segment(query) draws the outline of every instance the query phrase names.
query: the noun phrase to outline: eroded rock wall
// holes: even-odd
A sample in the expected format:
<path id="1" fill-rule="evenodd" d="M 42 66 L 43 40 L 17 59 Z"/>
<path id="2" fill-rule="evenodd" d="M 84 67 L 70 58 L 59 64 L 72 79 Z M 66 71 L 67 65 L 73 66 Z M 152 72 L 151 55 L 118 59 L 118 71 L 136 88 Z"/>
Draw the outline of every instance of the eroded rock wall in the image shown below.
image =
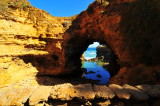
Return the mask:
<path id="1" fill-rule="evenodd" d="M 159 47 L 159 27 L 158 29 L 160 18 L 158 6 L 158 1 L 154 1 L 148 0 L 149 1 L 139 0 L 110 0 L 108 4 L 106 3 L 100 3 L 98 0 L 91 4 L 87 10 L 82 12 L 73 22 L 71 27 L 67 31 L 65 34 L 65 38 L 68 42 L 64 44 L 65 49 L 65 53 L 66 61 L 65 59 L 66 66 L 66 70 L 72 72 L 72 67 L 74 71 L 75 70 L 80 70 L 80 60 L 79 58 L 86 49 L 88 45 L 95 41 L 98 41 L 103 44 L 107 44 L 111 48 L 114 53 L 115 57 L 113 60 L 113 63 L 111 63 L 112 69 L 115 73 L 116 70 L 117 75 L 111 79 L 110 83 L 117 83 L 121 84 L 128 83 L 132 84 L 147 83 L 156 83 L 160 81 L 158 77 L 160 72 L 159 71 L 159 64 L 160 56 L 158 56 L 160 48 Z M 119 68 L 115 68 L 117 63 L 120 65 L 120 72 Z M 147 80 L 144 78 L 149 78 Z M 156 6 L 152 5 L 155 4 Z"/>
<path id="2" fill-rule="evenodd" d="M 54 17 L 50 15 L 46 12 L 33 7 L 27 2 L 24 0 L 9 0 L 5 1 L 1 0 L 0 5 L 0 52 L 0 61 L 2 61 L 1 70 L 0 76 L 3 76 L 3 71 L 4 73 L 7 67 L 3 67 L 3 63 L 8 64 L 7 66 L 11 71 L 10 67 L 14 68 L 14 66 L 10 65 L 9 62 L 16 63 L 15 58 L 21 61 L 22 59 L 22 64 L 31 64 L 31 67 L 34 67 L 37 71 L 39 75 L 60 75 L 77 74 L 81 72 L 81 62 L 80 58 L 84 51 L 87 49 L 88 45 L 95 41 L 98 41 L 102 44 L 106 44 L 113 52 L 113 57 L 110 62 L 111 69 L 116 75 L 111 79 L 110 83 L 115 83 L 122 84 L 127 83 L 135 85 L 135 84 L 148 83 L 156 83 L 160 82 L 159 78 L 160 74 L 160 70 L 159 66 L 160 58 L 159 54 L 160 52 L 159 24 L 160 18 L 159 14 L 160 8 L 158 0 L 150 0 L 146 1 L 142 0 L 111 0 L 107 1 L 103 0 L 97 0 L 89 6 L 87 10 L 79 14 L 74 21 L 75 16 L 67 18 L 68 17 Z M 9 73 L 12 78 L 14 73 Z M 6 80 L 5 77 L 1 79 Z M 24 66 L 25 70 L 25 65 L 20 66 Z M 144 78 L 148 78 L 147 80 Z"/>
<path id="3" fill-rule="evenodd" d="M 56 75 L 60 73 L 61 71 L 61 67 L 63 67 L 63 50 L 61 45 L 64 40 L 63 39 L 63 34 L 70 25 L 74 17 L 54 17 L 52 16 L 48 13 L 42 10 L 36 8 L 30 5 L 28 1 L 22 0 L 0 0 L 0 56 L 0 69 L 1 82 L 0 86 L 20 80 L 26 75 L 27 77 L 27 73 L 28 72 L 33 73 L 35 77 L 37 72 L 40 72 L 37 74 L 46 75 Z M 29 64 L 31 68 L 26 69 L 28 68 L 25 66 Z M 15 73 L 19 74 L 19 77 L 15 78 L 16 77 Z M 16 62 L 22 61 L 23 64 L 19 63 Z M 19 60 L 20 61 L 15 61 L 15 59 Z M 26 71 L 23 70 L 28 70 Z"/>

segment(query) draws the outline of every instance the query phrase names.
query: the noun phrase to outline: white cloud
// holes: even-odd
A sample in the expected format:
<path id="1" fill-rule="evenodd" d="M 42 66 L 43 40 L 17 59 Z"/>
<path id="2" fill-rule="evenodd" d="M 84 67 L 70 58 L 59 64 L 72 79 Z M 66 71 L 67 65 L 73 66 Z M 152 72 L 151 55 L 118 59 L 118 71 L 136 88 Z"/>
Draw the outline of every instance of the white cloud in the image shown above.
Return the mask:
<path id="1" fill-rule="evenodd" d="M 89 48 L 96 48 L 99 44 L 100 46 L 99 42 L 93 42 L 93 44 L 89 45 L 88 49 Z"/>

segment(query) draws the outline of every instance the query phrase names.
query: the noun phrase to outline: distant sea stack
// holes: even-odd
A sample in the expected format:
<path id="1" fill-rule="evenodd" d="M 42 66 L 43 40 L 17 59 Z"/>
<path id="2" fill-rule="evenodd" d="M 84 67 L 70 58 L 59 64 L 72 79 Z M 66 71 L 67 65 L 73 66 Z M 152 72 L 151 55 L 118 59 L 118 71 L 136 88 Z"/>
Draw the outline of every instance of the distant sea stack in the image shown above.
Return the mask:
<path id="1" fill-rule="evenodd" d="M 108 62 L 110 59 L 112 55 L 111 50 L 109 49 L 110 48 L 105 45 L 99 45 L 96 49 L 97 53 L 97 57 L 96 55 L 97 59 L 99 57 L 103 57 L 104 59 L 103 60 L 104 62 Z"/>

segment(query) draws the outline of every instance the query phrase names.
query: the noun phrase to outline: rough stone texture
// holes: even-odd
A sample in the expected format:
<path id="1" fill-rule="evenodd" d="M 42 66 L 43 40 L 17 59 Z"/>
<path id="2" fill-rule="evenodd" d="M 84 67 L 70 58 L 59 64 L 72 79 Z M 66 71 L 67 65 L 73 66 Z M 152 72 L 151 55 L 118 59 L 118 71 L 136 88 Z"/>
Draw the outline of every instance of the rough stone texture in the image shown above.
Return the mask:
<path id="1" fill-rule="evenodd" d="M 115 94 L 118 98 L 123 99 L 130 99 L 131 95 L 131 94 L 128 93 L 124 88 L 119 85 L 114 84 L 110 84 L 112 85 L 109 85 L 109 87 Z"/>
<path id="2" fill-rule="evenodd" d="M 80 99 L 84 100 L 82 99 L 87 100 L 93 100 L 95 97 L 95 95 L 91 84 L 80 84 L 76 86 L 74 86 L 75 91 L 73 92 L 75 93 L 74 96 L 79 99 Z M 72 96 L 72 95 L 71 94 L 71 96 Z"/>
<path id="3" fill-rule="evenodd" d="M 11 86 L 0 88 L 0 105 L 4 106 L 5 105 L 17 105 L 15 106 L 27 105 L 29 102 L 29 105 L 40 106 L 61 106 L 65 105 L 74 106 L 79 106 L 83 105 L 88 106 L 106 106 L 110 105 L 127 106 L 148 106 L 151 104 L 154 106 L 158 106 L 160 96 L 150 96 L 148 92 L 151 92 L 150 89 L 145 89 L 144 93 L 136 88 L 142 88 L 142 84 L 135 87 L 128 85 L 124 85 L 124 88 L 132 95 L 130 96 L 134 99 L 129 98 L 125 98 L 129 96 L 122 96 L 124 95 L 118 94 L 116 90 L 115 95 L 113 91 L 111 90 L 115 91 L 115 88 L 122 92 L 122 93 L 126 95 L 126 91 L 125 93 L 121 86 L 117 85 L 109 85 L 110 89 L 106 86 L 95 85 L 91 86 L 91 84 L 85 84 L 73 85 L 69 83 L 59 84 L 52 86 L 42 86 L 35 84 L 30 85 L 30 83 L 29 82 L 26 86 L 24 82 L 19 82 L 19 84 L 18 85 L 14 84 Z M 143 85 L 143 87 L 147 88 L 148 85 Z M 150 87 L 156 86 L 158 85 L 150 85 Z M 148 94 L 151 98 L 150 98 L 146 95 Z"/>
<path id="4" fill-rule="evenodd" d="M 35 84 L 25 84 L 30 81 L 29 77 L 35 77 L 36 72 L 40 75 L 62 75 L 78 73 L 81 69 L 80 57 L 89 45 L 95 41 L 99 41 L 100 43 L 108 45 L 113 52 L 113 57 L 111 58 L 110 65 L 112 70 L 116 75 L 111 79 L 110 83 L 117 83 L 121 85 L 125 83 L 135 85 L 145 83 L 149 83 L 154 84 L 160 81 L 160 55 L 159 29 L 160 9 L 160 4 L 159 0 L 112 0 L 104 1 L 98 0 L 91 4 L 87 10 L 78 15 L 74 21 L 72 20 L 76 17 L 53 17 L 46 12 L 33 7 L 29 3 L 24 0 L 0 0 L 0 74 L 0 103 L 5 105 L 16 104 L 23 104 L 27 99 L 33 89 L 27 88 Z M 83 85 L 74 86 L 70 84 L 66 85 L 67 86 L 58 85 L 52 89 L 52 98 L 63 100 L 71 100 L 75 97 L 83 98 L 82 94 L 77 93 L 76 88 L 83 92 L 87 90 L 91 90 L 89 94 L 85 94 L 85 99 L 93 98 L 92 88 L 88 85 L 84 85 L 90 88 L 83 88 Z M 99 86 L 95 86 L 94 89 L 100 89 L 100 91 L 96 91 L 97 97 L 108 98 L 114 98 L 113 94 L 107 87 Z M 125 88 L 131 93 L 133 97 L 139 100 L 147 100 L 148 98 L 144 93 L 130 86 Z M 154 93 L 160 91 L 160 85 L 152 86 L 152 90 L 146 91 L 153 99 L 160 96 Z M 18 87 L 22 88 L 23 86 L 27 87 L 23 89 L 16 88 Z M 34 79 L 33 83 L 38 83 Z M 18 83 L 22 81 L 26 83 Z M 119 64 L 121 68 L 119 71 Z M 23 97 L 20 96 L 24 93 Z M 71 92 L 67 92 L 68 89 Z M 3 89 L 7 88 L 7 90 Z"/>
<path id="5" fill-rule="evenodd" d="M 23 0 L 18 1 L 16 0 L 1 0 L 0 3 L 1 8 L 0 17 L 0 54 L 1 58 L 9 56 L 14 57 L 12 56 L 20 57 L 26 64 L 31 63 L 32 67 L 36 67 L 37 71 L 39 72 L 38 75 L 57 75 L 76 74 L 81 71 L 81 64 L 80 57 L 89 45 L 95 41 L 99 41 L 100 43 L 105 44 L 113 51 L 113 55 L 110 62 L 110 68 L 115 76 L 111 79 L 110 83 L 117 83 L 121 85 L 125 83 L 135 85 L 145 83 L 150 83 L 154 84 L 159 82 L 159 77 L 160 69 L 159 65 L 160 59 L 159 53 L 160 47 L 157 45 L 160 45 L 159 40 L 159 29 L 156 27 L 159 26 L 159 1 L 155 0 L 149 0 L 145 1 L 141 0 L 114 0 L 104 1 L 100 4 L 99 0 L 91 4 L 86 11 L 84 11 L 76 17 L 75 16 L 71 17 L 54 17 L 50 15 L 46 12 L 42 10 L 35 8 L 28 3 Z M 5 76 L 7 67 L 1 67 L 4 69 L 1 73 Z M 7 78 L 4 77 L 3 79 L 7 81 Z M 122 68 L 119 70 L 119 66 Z M 134 75 L 138 73 L 138 75 Z M 10 81 L 12 82 L 12 78 Z"/>
<path id="6" fill-rule="evenodd" d="M 42 75 L 57 75 L 61 73 L 63 65 L 63 58 L 62 47 L 61 45 L 63 41 L 63 33 L 68 29 L 71 24 L 71 23 L 75 16 L 71 17 L 54 17 L 49 14 L 43 10 L 38 9 L 32 6 L 25 0 L 0 0 L 0 56 L 0 71 L 1 69 L 0 75 L 1 79 L 0 80 L 0 86 L 5 86 L 13 83 L 20 80 L 29 75 L 33 75 L 35 72 Z M 16 57 L 20 60 L 18 61 L 14 61 Z M 30 65 L 30 68 L 25 66 Z"/>
<path id="7" fill-rule="evenodd" d="M 152 98 L 159 98 L 160 96 L 160 89 L 157 88 L 159 87 L 154 86 L 156 87 L 148 85 L 144 84 L 145 85 L 140 85 L 136 86 L 136 87 L 147 94 Z"/>
<path id="8" fill-rule="evenodd" d="M 14 88 L 10 89 L 6 92 L 4 92 L 1 94 L 0 95 L 0 105 L 4 106 L 15 105 L 17 106 L 22 105 L 26 103 L 29 97 L 32 93 L 37 87 L 30 87 L 26 88 Z"/>
<path id="9" fill-rule="evenodd" d="M 29 105 L 37 105 L 39 102 L 44 101 L 42 102 L 48 101 L 48 97 L 50 96 L 50 92 L 52 88 L 52 86 L 41 86 L 37 88 L 32 94 L 29 99 Z"/>
<path id="10" fill-rule="evenodd" d="M 160 56 L 158 55 L 160 51 L 160 47 L 157 45 L 160 45 L 159 38 L 159 29 L 155 26 L 159 26 L 160 17 L 158 12 L 160 5 L 158 0 L 146 0 L 148 1 L 140 0 L 110 0 L 108 5 L 104 5 L 96 1 L 90 5 L 87 10 L 82 12 L 73 22 L 71 26 L 65 33 L 64 37 L 66 41 L 63 45 L 64 45 L 65 59 L 65 70 L 71 73 L 77 73 L 74 71 L 80 71 L 81 64 L 81 60 L 79 59 L 83 52 L 87 49 L 88 45 L 96 41 L 106 45 L 113 51 L 112 57 L 110 63 L 110 72 L 115 74 L 110 74 L 115 76 L 111 78 L 110 83 L 115 83 L 120 85 L 127 84 L 135 85 L 148 83 L 153 84 L 160 82 L 159 77 L 160 69 L 159 65 L 160 60 Z"/>
<path id="11" fill-rule="evenodd" d="M 95 97 L 98 98 L 109 99 L 113 99 L 111 98 L 115 97 L 115 95 L 112 90 L 111 90 L 106 86 L 94 85 L 93 88 L 95 93 Z"/>
<path id="12" fill-rule="evenodd" d="M 70 95 L 74 95 L 74 92 L 73 85 L 69 83 L 65 83 L 67 84 L 62 84 L 53 86 L 52 91 L 51 89 L 50 95 L 52 98 L 52 99 L 67 100 L 72 100 L 73 98 L 71 97 L 74 97 Z"/>
<path id="13" fill-rule="evenodd" d="M 134 100 L 141 101 L 145 101 L 149 100 L 149 96 L 143 92 L 136 88 L 132 86 L 126 84 L 122 87 L 129 92 L 132 96 L 131 96 Z"/>
<path id="14" fill-rule="evenodd" d="M 53 87 L 50 93 L 52 98 L 54 99 L 63 100 L 72 100 L 73 98 L 77 98 L 81 100 L 87 100 L 94 99 L 95 96 L 92 88 L 91 84 L 82 84 L 75 86 L 72 85 L 68 83 L 69 84 L 65 84 L 57 85 L 53 86 Z"/>
<path id="15" fill-rule="evenodd" d="M 14 83 L 18 81 L 20 81 L 28 77 L 29 76 L 34 78 L 36 76 L 37 72 L 38 72 L 36 68 L 31 65 L 31 63 L 26 63 L 18 57 L 1 57 L 0 60 L 0 87 L 6 86 Z"/>
<path id="16" fill-rule="evenodd" d="M 111 49 L 105 45 L 100 45 L 98 46 L 97 46 L 96 50 L 97 56 L 95 57 L 102 57 L 103 55 L 103 61 L 105 62 L 109 62 L 111 57 L 112 57 L 113 52 L 112 54 L 113 50 L 112 52 Z"/>

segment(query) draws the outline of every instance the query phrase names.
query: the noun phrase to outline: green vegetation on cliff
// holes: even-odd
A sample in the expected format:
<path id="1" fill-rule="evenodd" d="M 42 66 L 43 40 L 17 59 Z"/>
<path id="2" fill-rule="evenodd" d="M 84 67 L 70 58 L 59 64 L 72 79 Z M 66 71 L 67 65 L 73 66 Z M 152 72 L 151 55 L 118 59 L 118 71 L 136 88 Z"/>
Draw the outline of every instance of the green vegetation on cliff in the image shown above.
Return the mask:
<path id="1" fill-rule="evenodd" d="M 13 10 L 18 9 L 23 9 L 24 10 L 30 7 L 31 6 L 29 2 L 25 0 L 0 0 L 0 12 L 1 12 L 11 9 L 15 9 Z"/>

